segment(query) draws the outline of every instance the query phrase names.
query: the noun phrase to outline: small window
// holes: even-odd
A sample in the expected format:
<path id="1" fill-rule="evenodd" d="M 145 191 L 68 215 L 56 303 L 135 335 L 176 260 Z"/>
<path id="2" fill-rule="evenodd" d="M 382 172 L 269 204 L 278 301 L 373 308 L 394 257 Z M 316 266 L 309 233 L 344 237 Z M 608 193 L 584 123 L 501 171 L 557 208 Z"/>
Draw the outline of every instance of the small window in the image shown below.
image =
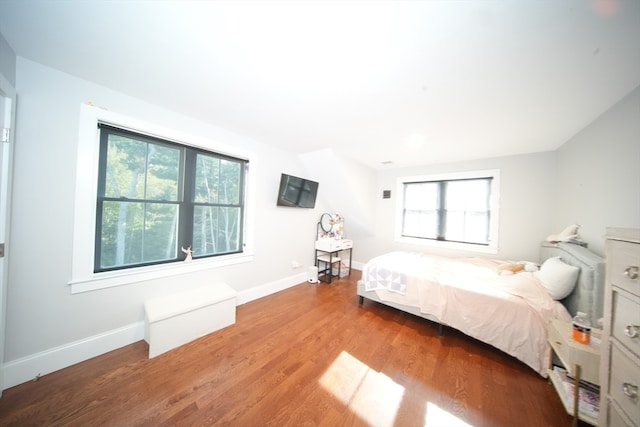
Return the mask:
<path id="1" fill-rule="evenodd" d="M 397 232 L 398 237 L 402 239 L 411 239 L 415 244 L 418 240 L 437 242 L 448 242 L 488 247 L 495 246 L 497 231 L 497 208 L 498 178 L 497 170 L 486 174 L 468 174 L 443 177 L 413 177 L 399 179 L 399 194 L 401 194 Z"/>
<path id="2" fill-rule="evenodd" d="M 243 252 L 244 189 L 246 161 L 102 124 L 100 126 L 100 154 L 98 184 L 94 272 L 98 272 L 184 260 L 183 248 L 191 247 L 194 258 L 198 258 Z"/>

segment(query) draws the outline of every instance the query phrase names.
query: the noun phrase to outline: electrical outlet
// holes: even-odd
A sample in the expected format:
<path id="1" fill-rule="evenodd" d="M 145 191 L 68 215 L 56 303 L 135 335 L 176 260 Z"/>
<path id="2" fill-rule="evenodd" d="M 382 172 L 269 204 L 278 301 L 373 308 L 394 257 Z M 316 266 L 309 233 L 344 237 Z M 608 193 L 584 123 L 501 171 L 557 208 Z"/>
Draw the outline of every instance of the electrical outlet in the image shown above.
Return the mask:
<path id="1" fill-rule="evenodd" d="M 291 263 L 291 267 L 294 269 L 296 269 L 300 267 L 300 265 L 298 261 L 297 260 L 293 260 Z"/>

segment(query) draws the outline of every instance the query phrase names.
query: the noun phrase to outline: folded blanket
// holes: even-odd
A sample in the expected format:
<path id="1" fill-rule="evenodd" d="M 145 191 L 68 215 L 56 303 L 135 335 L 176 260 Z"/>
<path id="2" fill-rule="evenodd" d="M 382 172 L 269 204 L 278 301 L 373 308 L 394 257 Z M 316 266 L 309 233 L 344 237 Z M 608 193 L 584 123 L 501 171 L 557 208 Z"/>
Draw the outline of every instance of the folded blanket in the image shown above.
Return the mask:
<path id="1" fill-rule="evenodd" d="M 405 295 L 406 291 L 406 274 L 397 271 L 374 265 L 369 267 L 367 274 L 368 280 L 365 284 L 365 289 L 368 291 L 382 290 L 383 289 Z"/>

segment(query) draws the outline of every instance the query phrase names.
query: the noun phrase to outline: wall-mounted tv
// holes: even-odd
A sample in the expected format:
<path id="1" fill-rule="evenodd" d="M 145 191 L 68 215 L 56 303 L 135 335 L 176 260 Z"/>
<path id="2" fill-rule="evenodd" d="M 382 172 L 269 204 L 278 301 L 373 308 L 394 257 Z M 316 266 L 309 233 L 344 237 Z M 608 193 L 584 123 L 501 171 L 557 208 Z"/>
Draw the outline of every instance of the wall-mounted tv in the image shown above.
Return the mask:
<path id="1" fill-rule="evenodd" d="M 277 206 L 284 206 L 306 208 L 314 208 L 319 184 L 314 181 L 282 173 L 281 176 L 280 184 L 277 201 Z"/>

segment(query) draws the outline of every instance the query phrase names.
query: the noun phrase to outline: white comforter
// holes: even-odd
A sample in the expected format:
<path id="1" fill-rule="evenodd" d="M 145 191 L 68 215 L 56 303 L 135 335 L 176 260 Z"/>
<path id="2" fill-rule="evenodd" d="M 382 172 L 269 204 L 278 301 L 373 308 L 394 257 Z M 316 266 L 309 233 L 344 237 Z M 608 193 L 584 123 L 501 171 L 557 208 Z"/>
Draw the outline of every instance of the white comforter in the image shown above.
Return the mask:
<path id="1" fill-rule="evenodd" d="M 433 316 L 441 323 L 455 328 L 470 336 L 492 345 L 524 362 L 541 375 L 546 378 L 551 354 L 547 341 L 547 324 L 550 319 L 557 318 L 570 321 L 571 317 L 564 306 L 550 297 L 533 273 L 523 272 L 503 277 L 497 273 L 498 266 L 506 261 L 476 258 L 452 259 L 418 253 L 394 252 L 373 259 L 364 266 L 362 278 L 367 291 L 375 291 L 380 299 L 419 308 L 421 312 Z"/>

